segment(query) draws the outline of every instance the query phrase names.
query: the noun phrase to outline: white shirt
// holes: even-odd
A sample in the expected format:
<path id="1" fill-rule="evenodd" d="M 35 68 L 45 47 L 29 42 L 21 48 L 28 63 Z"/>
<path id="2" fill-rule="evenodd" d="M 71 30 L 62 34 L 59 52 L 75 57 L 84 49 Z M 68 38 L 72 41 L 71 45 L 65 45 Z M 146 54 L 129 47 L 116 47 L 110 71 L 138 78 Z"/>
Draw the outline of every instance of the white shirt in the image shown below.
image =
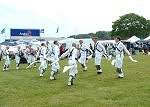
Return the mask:
<path id="1" fill-rule="evenodd" d="M 93 52 L 92 51 L 86 44 L 82 43 L 80 46 L 80 53 L 82 54 L 86 54 L 86 50 L 89 50 L 92 54 Z"/>
<path id="2" fill-rule="evenodd" d="M 53 45 L 52 48 L 51 57 L 55 59 L 58 59 L 60 52 L 60 50 L 58 46 L 57 45 Z"/>
<path id="3" fill-rule="evenodd" d="M 99 42 L 98 41 L 95 45 L 95 54 L 99 54 L 102 53 L 106 54 L 106 51 L 103 45 Z"/>
<path id="4" fill-rule="evenodd" d="M 3 49 L 3 55 L 5 56 L 9 55 L 9 50 L 5 49 L 4 51 Z"/>
<path id="5" fill-rule="evenodd" d="M 42 58 L 46 59 L 46 47 L 42 46 L 41 47 L 41 48 L 39 52 L 39 57 Z"/>
<path id="6" fill-rule="evenodd" d="M 9 55 L 10 53 L 8 49 L 5 49 L 3 52 L 4 58 L 7 58 L 5 59 L 9 58 Z"/>
<path id="7" fill-rule="evenodd" d="M 27 48 L 26 51 L 27 56 L 28 55 L 32 55 L 33 54 L 35 50 L 32 48 Z"/>
<path id="8" fill-rule="evenodd" d="M 22 50 L 21 49 L 17 49 L 15 52 L 16 55 L 19 56 L 22 54 Z"/>
<path id="9" fill-rule="evenodd" d="M 52 47 L 49 43 L 48 46 L 46 48 L 46 52 L 47 56 L 50 56 L 51 55 Z"/>
<path id="10" fill-rule="evenodd" d="M 68 55 L 69 60 L 76 61 L 77 57 L 77 49 L 75 47 L 71 47 L 71 48 L 66 51 L 66 52 L 61 55 L 61 58 L 63 58 L 67 56 Z"/>
<path id="11" fill-rule="evenodd" d="M 117 56 L 118 55 L 123 54 L 123 50 L 124 51 L 128 54 L 130 54 L 126 47 L 125 46 L 122 42 L 120 42 L 116 44 L 116 52 L 115 50 Z"/>

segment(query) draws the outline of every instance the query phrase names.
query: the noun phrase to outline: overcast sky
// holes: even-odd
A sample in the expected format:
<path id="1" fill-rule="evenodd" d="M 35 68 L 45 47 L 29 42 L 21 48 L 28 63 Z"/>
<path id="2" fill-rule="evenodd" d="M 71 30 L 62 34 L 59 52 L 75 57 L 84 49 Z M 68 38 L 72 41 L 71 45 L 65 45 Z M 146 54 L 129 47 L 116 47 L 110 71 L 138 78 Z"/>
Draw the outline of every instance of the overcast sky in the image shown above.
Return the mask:
<path id="1" fill-rule="evenodd" d="M 147 19 L 150 19 L 150 14 L 149 12 L 150 8 L 150 4 L 149 0 L 0 0 L 0 30 L 4 28 L 5 26 L 6 30 L 6 34 L 10 36 L 9 32 L 10 28 L 36 28 L 45 29 L 45 31 L 44 35 L 47 36 L 52 36 L 50 37 L 56 36 L 56 30 L 59 25 L 59 36 L 63 37 L 64 36 L 69 36 L 74 34 L 87 33 L 94 33 L 97 31 L 103 31 L 101 30 L 110 31 L 112 28 L 112 22 L 116 20 L 122 15 L 129 13 L 135 13 L 143 16 Z"/>

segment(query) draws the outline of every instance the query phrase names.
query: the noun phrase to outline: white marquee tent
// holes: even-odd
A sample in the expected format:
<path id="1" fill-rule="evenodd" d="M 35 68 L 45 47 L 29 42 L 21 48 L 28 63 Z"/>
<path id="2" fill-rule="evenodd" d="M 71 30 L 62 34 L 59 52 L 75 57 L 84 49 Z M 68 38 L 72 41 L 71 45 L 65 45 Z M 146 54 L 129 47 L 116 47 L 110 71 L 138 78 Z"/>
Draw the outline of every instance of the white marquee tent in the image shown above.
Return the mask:
<path id="1" fill-rule="evenodd" d="M 133 36 L 126 41 L 131 42 L 133 43 L 136 42 L 140 40 L 141 39 L 135 36 Z"/>
<path id="2" fill-rule="evenodd" d="M 150 36 L 148 36 L 148 37 L 143 40 L 150 41 Z"/>

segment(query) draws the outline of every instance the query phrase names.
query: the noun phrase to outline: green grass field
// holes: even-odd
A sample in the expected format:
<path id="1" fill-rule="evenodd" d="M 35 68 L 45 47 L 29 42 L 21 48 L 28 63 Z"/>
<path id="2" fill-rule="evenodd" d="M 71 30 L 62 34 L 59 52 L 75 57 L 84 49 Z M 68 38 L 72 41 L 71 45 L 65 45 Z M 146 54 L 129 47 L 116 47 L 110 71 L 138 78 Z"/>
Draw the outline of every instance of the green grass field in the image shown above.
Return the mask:
<path id="1" fill-rule="evenodd" d="M 70 87 L 67 86 L 68 73 L 62 73 L 62 68 L 60 73 L 57 77 L 55 81 L 49 81 L 50 72 L 50 68 L 48 68 L 43 78 L 39 77 L 39 72 L 37 68 L 32 68 L 27 70 L 25 69 L 26 65 L 24 64 L 20 65 L 20 70 L 16 71 L 15 69 L 15 65 L 14 61 L 11 62 L 11 66 L 9 71 L 5 72 L 2 71 L 3 61 L 0 62 L 0 91 L 0 107 L 150 107 L 150 56 L 141 55 L 137 56 L 132 56 L 140 62 L 136 63 L 132 63 L 126 56 L 124 62 L 124 66 L 123 70 L 125 73 L 125 78 L 121 79 L 117 79 L 117 74 L 114 67 L 109 64 L 111 63 L 104 59 L 102 61 L 103 74 L 100 76 L 96 75 L 96 70 L 94 66 L 94 59 L 89 60 L 88 67 L 88 72 L 83 72 L 80 65 L 78 65 L 79 72 L 74 82 L 74 85 Z M 59 62 L 61 66 L 67 65 L 67 60 L 63 60 Z"/>

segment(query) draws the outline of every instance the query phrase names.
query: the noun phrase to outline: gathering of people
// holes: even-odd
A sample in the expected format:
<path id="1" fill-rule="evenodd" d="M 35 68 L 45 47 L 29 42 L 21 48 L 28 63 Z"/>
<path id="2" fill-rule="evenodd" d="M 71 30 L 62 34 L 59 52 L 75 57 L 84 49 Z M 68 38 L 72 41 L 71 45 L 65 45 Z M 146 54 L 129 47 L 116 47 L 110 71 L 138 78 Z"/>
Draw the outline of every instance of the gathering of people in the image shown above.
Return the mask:
<path id="1" fill-rule="evenodd" d="M 54 41 L 53 44 L 51 44 L 47 41 L 46 43 L 41 43 L 41 46 L 36 51 L 33 47 L 32 49 L 32 43 L 25 47 L 27 48 L 24 50 L 22 50 L 20 46 L 17 46 L 17 50 L 15 52 L 15 58 L 16 66 L 16 70 L 19 70 L 20 61 L 22 57 L 26 57 L 25 58 L 27 62 L 27 69 L 34 65 L 35 69 L 37 66 L 37 62 L 40 63 L 39 69 L 40 73 L 40 77 L 43 77 L 46 71 L 48 66 L 51 66 L 50 80 L 55 80 L 57 76 L 57 75 L 60 71 L 60 67 L 59 63 L 61 59 L 68 58 L 68 69 L 69 73 L 67 86 L 68 85 L 69 86 L 73 85 L 73 80 L 78 73 L 78 66 L 77 62 L 79 62 L 80 63 L 83 70 L 85 73 L 88 69 L 88 68 L 87 64 L 89 59 L 92 58 L 93 54 L 94 54 L 95 59 L 94 64 L 96 68 L 97 72 L 96 71 L 97 75 L 101 75 L 103 72 L 102 68 L 101 63 L 103 56 L 109 61 L 111 60 L 112 55 L 111 55 L 106 51 L 105 46 L 98 41 L 100 39 L 96 37 L 93 37 L 92 39 L 94 43 L 94 48 L 90 43 L 90 48 L 89 46 L 85 44 L 83 40 L 79 40 L 79 44 L 75 43 L 72 43 L 72 47 L 66 50 L 65 51 L 64 47 L 60 47 L 58 41 Z M 127 49 L 125 45 L 121 42 L 121 38 L 119 36 L 115 38 L 115 42 L 114 47 L 116 58 L 115 60 L 112 60 L 111 64 L 115 66 L 116 68 L 116 72 L 118 72 L 118 78 L 124 78 L 124 73 L 122 69 L 123 64 L 124 52 L 128 55 L 130 60 L 133 62 L 137 62 L 137 61 L 133 59 L 130 53 Z M 9 70 L 10 62 L 9 54 L 10 54 L 9 50 L 9 46 L 6 46 L 6 49 L 2 50 L 4 51 L 1 51 L 4 61 L 3 70 L 4 72 L 8 70 Z M 65 73 L 67 71 L 66 69 Z"/>

